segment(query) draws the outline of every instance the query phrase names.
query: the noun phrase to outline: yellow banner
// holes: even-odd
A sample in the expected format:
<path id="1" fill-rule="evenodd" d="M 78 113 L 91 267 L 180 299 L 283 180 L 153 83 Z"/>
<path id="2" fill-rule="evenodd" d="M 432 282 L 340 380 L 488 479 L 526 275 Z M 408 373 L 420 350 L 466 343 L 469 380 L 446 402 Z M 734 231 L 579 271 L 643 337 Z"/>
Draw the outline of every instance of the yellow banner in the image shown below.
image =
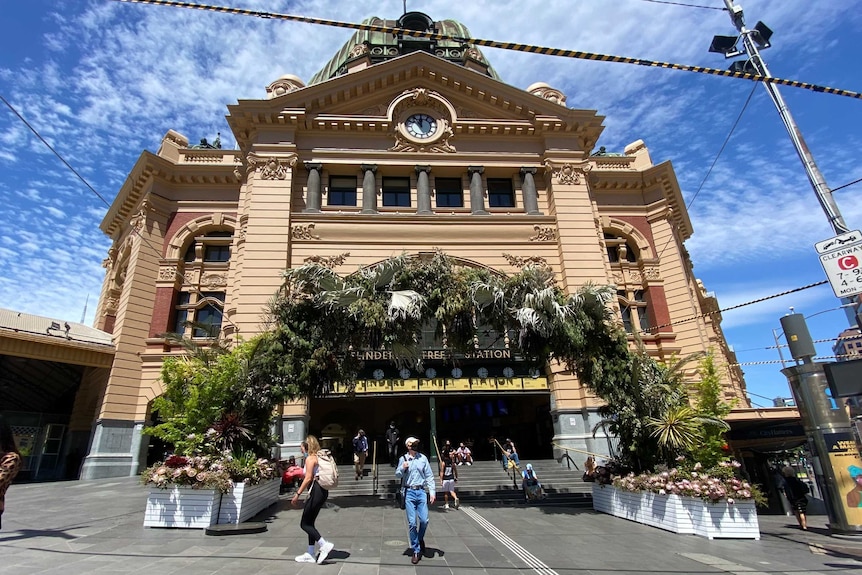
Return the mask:
<path id="1" fill-rule="evenodd" d="M 377 379 L 357 380 L 355 390 L 355 394 L 400 393 L 415 393 L 488 391 L 511 392 L 548 390 L 547 378 L 543 377 L 533 378 L 516 378 L 465 378 L 453 379 L 445 378 L 423 379 Z M 341 384 L 335 384 L 332 395 L 341 395 L 347 393 L 347 387 Z"/>

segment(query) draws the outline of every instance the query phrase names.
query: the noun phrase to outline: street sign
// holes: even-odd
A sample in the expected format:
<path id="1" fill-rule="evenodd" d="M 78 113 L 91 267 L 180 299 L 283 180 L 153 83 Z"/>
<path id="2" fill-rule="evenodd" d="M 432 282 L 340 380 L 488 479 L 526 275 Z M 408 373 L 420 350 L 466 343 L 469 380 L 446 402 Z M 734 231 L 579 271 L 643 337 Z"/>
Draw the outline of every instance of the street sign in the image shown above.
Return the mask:
<path id="1" fill-rule="evenodd" d="M 838 298 L 845 298 L 862 293 L 862 232 L 856 230 L 816 243 L 815 247 L 825 272 L 835 294 Z"/>
<path id="2" fill-rule="evenodd" d="M 848 232 L 829 239 L 818 242 L 815 245 L 815 249 L 818 254 L 823 254 L 840 248 L 853 243 L 859 242 L 862 238 L 862 232 L 859 230 Z"/>

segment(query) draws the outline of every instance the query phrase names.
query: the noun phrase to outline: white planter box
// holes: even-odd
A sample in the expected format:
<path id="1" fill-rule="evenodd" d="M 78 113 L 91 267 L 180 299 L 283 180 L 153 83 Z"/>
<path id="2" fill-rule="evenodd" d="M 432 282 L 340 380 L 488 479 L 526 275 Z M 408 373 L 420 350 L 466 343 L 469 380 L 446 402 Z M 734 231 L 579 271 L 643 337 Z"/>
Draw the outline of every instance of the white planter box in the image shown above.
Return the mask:
<path id="1" fill-rule="evenodd" d="M 182 487 L 176 486 L 169 489 L 163 489 L 151 488 L 147 500 L 144 522 L 145 527 L 207 528 L 214 523 L 218 513 L 218 506 L 221 499 L 221 493 L 216 490 L 206 489 L 196 490 L 189 487 Z"/>
<path id="2" fill-rule="evenodd" d="M 143 526 L 151 527 L 206 528 L 215 524 L 241 523 L 252 517 L 278 500 L 280 479 L 275 479 L 258 485 L 235 484 L 231 490 L 223 495 L 215 490 L 197 490 L 187 487 L 173 487 L 169 489 L 151 488 L 148 496 Z"/>
<path id="3" fill-rule="evenodd" d="M 279 496 L 280 478 L 255 485 L 248 485 L 243 483 L 235 484 L 231 490 L 223 495 L 217 523 L 222 524 L 241 523 L 246 521 L 264 509 L 277 502 Z"/>
<path id="4" fill-rule="evenodd" d="M 758 519 L 753 501 L 738 502 L 733 504 L 723 503 L 710 503 L 697 498 L 674 495 L 663 495 L 645 492 L 639 493 L 625 491 L 609 486 L 594 484 L 592 488 L 594 510 L 676 533 L 694 534 L 710 538 L 743 538 L 759 540 L 760 536 Z"/>

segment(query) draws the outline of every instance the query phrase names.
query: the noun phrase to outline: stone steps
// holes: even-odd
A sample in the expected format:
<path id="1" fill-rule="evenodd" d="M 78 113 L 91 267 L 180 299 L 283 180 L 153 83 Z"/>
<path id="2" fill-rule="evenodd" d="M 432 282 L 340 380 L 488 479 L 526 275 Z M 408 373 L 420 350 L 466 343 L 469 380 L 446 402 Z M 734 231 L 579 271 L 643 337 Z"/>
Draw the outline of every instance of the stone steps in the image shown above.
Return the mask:
<path id="1" fill-rule="evenodd" d="M 547 496 L 543 501 L 526 502 L 518 474 L 513 482 L 511 471 L 506 472 L 498 461 L 476 461 L 472 466 L 462 465 L 457 468 L 459 480 L 456 484 L 456 491 L 463 504 L 475 505 L 501 505 L 512 506 L 521 505 L 542 506 L 546 505 L 574 507 L 588 507 L 592 505 L 591 488 L 592 484 L 581 481 L 582 471 L 573 469 L 569 470 L 552 460 L 530 460 Z M 385 464 L 378 467 L 378 478 L 376 490 L 369 468 L 364 477 L 356 481 L 351 466 L 340 466 L 339 486 L 330 492 L 330 500 L 345 498 L 357 498 L 394 499 L 399 483 L 391 466 Z M 522 470 L 528 461 L 522 461 Z M 438 490 L 440 479 L 436 477 Z"/>

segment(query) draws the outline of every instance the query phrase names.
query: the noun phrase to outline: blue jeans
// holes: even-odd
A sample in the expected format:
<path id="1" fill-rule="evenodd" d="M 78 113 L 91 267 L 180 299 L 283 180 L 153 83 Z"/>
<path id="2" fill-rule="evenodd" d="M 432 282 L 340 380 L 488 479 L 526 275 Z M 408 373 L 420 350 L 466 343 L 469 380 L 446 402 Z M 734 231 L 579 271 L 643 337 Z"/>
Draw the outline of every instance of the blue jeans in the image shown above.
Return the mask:
<path id="1" fill-rule="evenodd" d="M 420 541 L 424 539 L 429 519 L 428 514 L 428 503 L 427 494 L 424 489 L 406 489 L 405 506 L 406 514 L 409 527 L 409 534 L 410 544 L 414 553 L 421 553 Z M 417 527 L 417 516 L 419 523 Z"/>
<path id="2" fill-rule="evenodd" d="M 517 453 L 506 454 L 506 455 L 502 461 L 502 466 L 503 464 L 504 469 L 508 469 L 508 464 L 509 460 L 513 460 L 516 465 L 520 466 L 519 458 Z"/>

